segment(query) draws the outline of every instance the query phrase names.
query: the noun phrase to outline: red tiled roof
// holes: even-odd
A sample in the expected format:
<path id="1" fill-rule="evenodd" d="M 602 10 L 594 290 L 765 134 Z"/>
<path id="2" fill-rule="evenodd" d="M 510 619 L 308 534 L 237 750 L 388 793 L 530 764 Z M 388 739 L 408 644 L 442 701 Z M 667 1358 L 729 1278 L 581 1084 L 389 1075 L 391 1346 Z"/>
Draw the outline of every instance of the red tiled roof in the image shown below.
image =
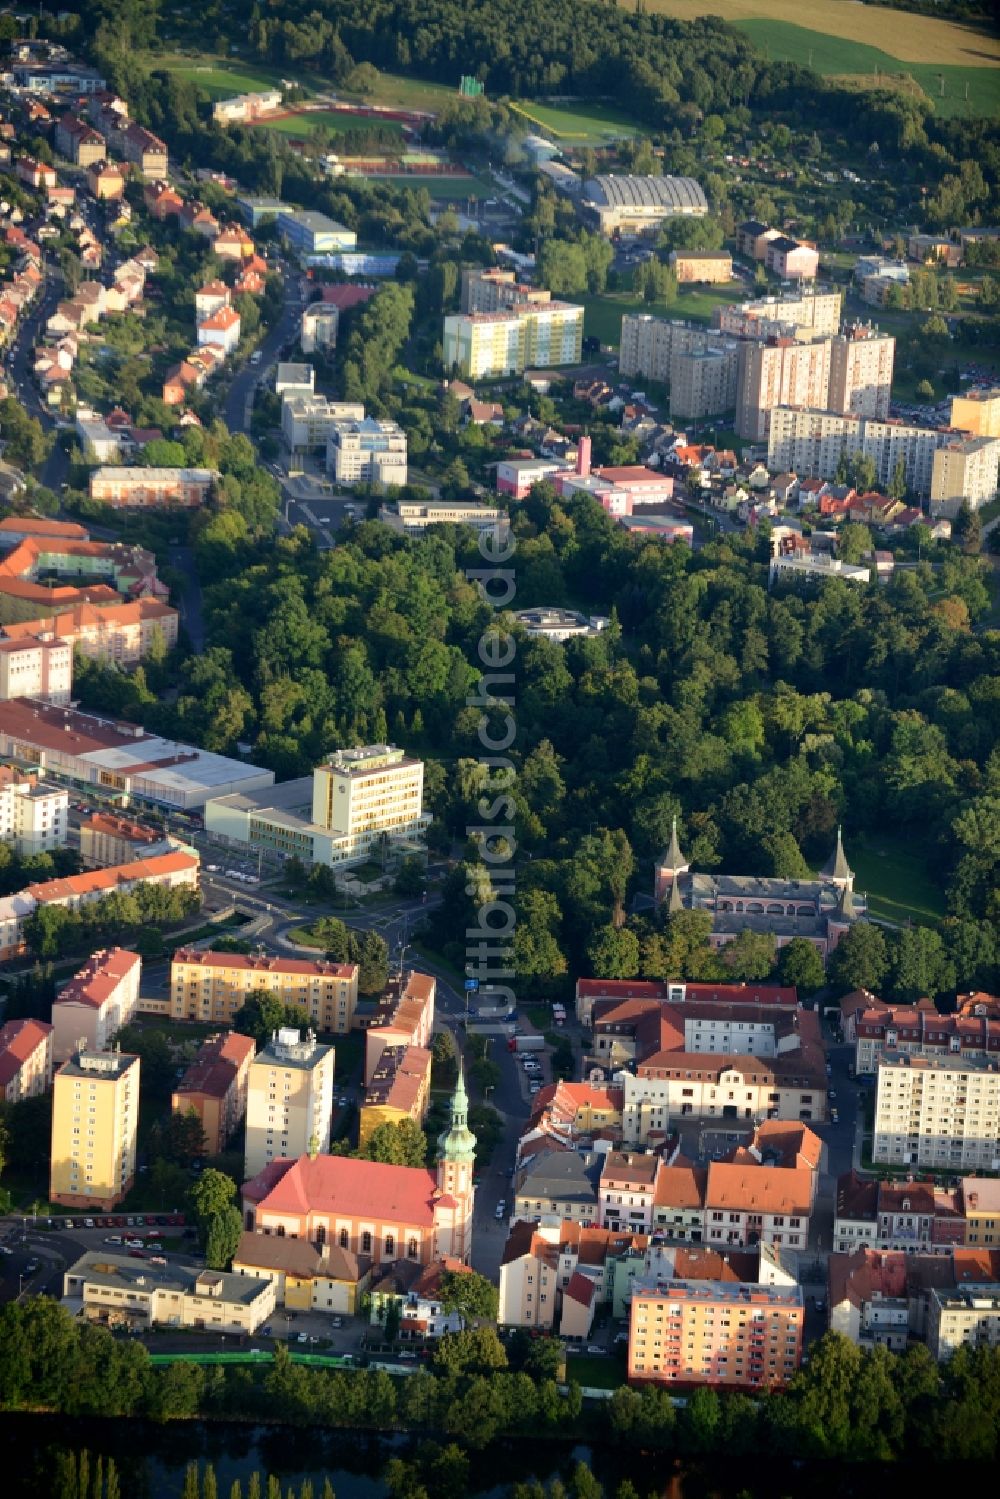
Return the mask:
<path id="1" fill-rule="evenodd" d="M 9 1021 L 0 1028 L 0 1087 L 6 1087 L 13 1079 L 38 1047 L 44 1043 L 53 1030 L 52 1025 L 35 1019 L 25 1018 Z"/>
<path id="2" fill-rule="evenodd" d="M 76 1004 L 98 1009 L 112 996 L 119 984 L 139 966 L 141 961 L 137 953 L 121 948 L 116 948 L 95 953 L 62 989 L 55 1000 L 56 1004 Z"/>
<path id="3" fill-rule="evenodd" d="M 319 1155 L 314 1158 L 304 1155 L 290 1164 L 268 1193 L 259 1201 L 258 1214 L 281 1214 L 304 1215 L 310 1213 L 369 1219 L 430 1228 L 433 1224 L 437 1185 L 435 1173 L 429 1169 L 390 1165 L 343 1157 Z M 252 1181 L 243 1190 L 255 1187 Z"/>
<path id="4" fill-rule="evenodd" d="M 171 874 L 198 870 L 200 863 L 199 857 L 178 850 L 119 866 L 53 880 L 27 886 L 27 893 L 41 904 L 73 899 L 102 890 L 112 890 L 122 883 L 137 883 L 162 877 Z"/>
<path id="5" fill-rule="evenodd" d="M 571 1276 L 568 1286 L 564 1289 L 564 1297 L 568 1297 L 583 1306 L 590 1306 L 594 1300 L 597 1290 L 596 1281 L 578 1271 Z"/>
<path id="6" fill-rule="evenodd" d="M 358 971 L 358 964 L 339 964 L 322 959 L 306 960 L 270 954 L 240 954 L 188 947 L 177 948 L 173 956 L 173 963 L 196 964 L 203 967 L 249 970 L 309 976 L 331 976 L 348 980 Z"/>

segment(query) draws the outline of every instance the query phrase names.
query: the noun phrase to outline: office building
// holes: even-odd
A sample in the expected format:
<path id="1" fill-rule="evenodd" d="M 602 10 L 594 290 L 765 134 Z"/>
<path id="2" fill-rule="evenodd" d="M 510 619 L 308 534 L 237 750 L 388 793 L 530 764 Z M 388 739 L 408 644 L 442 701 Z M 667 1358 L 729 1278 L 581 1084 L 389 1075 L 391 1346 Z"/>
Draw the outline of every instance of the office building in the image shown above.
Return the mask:
<path id="1" fill-rule="evenodd" d="M 333 423 L 327 439 L 326 460 L 327 471 L 338 484 L 353 485 L 401 486 L 407 483 L 407 436 L 395 421 L 366 417 L 361 419 L 338 420 Z"/>
<path id="2" fill-rule="evenodd" d="M 52 1025 L 36 1019 L 21 1018 L 7 1021 L 0 1029 L 0 1100 L 9 1105 L 43 1094 L 51 1087 L 53 1066 L 52 1051 Z"/>
<path id="3" fill-rule="evenodd" d="M 360 1109 L 358 1136 L 358 1148 L 363 1148 L 375 1130 L 384 1124 L 398 1124 L 406 1119 L 421 1127 L 426 1119 L 429 1102 L 432 1056 L 428 1047 L 406 1044 L 384 1046 L 366 1087 Z"/>
<path id="4" fill-rule="evenodd" d="M 332 1046 L 320 1045 L 311 1030 L 303 1041 L 297 1028 L 284 1027 L 252 1060 L 249 1073 L 246 1118 L 245 1177 L 254 1178 L 272 1161 L 325 1152 L 329 1148 L 332 1116 L 335 1052 Z"/>
<path id="5" fill-rule="evenodd" d="M 135 1181 L 140 1069 L 140 1057 L 120 1052 L 83 1049 L 64 1062 L 54 1075 L 49 1201 L 73 1208 L 112 1210 L 125 1198 Z"/>
<path id="6" fill-rule="evenodd" d="M 448 315 L 444 318 L 443 363 L 447 372 L 456 371 L 467 379 L 477 380 L 521 373 L 529 367 L 546 368 L 580 363 L 582 352 L 584 311 L 582 307 L 558 301 L 549 301 L 539 305 L 519 304 L 508 311 Z"/>
<path id="7" fill-rule="evenodd" d="M 386 839 L 398 849 L 419 852 L 419 839 L 431 820 L 422 808 L 423 762 L 411 759 L 391 745 L 375 745 L 337 753 L 331 762 L 305 777 L 270 788 L 262 795 L 244 794 L 221 796 L 205 805 L 206 828 L 238 843 L 294 854 L 308 862 L 344 867 L 362 862 Z"/>
<path id="8" fill-rule="evenodd" d="M 353 230 L 319 212 L 302 210 L 281 210 L 277 216 L 277 232 L 292 251 L 302 256 L 311 256 L 355 250 L 357 246 L 357 235 Z"/>
<path id="9" fill-rule="evenodd" d="M 264 220 L 272 219 L 276 220 L 281 212 L 294 212 L 292 206 L 277 198 L 265 196 L 239 195 L 235 199 L 237 208 L 251 229 L 256 230 Z"/>
<path id="10" fill-rule="evenodd" d="M 977 387 L 969 390 L 963 395 L 951 397 L 950 426 L 958 431 L 974 436 L 1000 438 L 1000 388 Z"/>
<path id="11" fill-rule="evenodd" d="M 895 339 L 866 325 L 856 324 L 832 339 L 828 398 L 822 404 L 832 411 L 877 418 L 888 418 L 894 361 Z"/>
<path id="12" fill-rule="evenodd" d="M 931 478 L 930 511 L 932 515 L 954 519 L 964 504 L 974 511 L 989 503 L 996 497 L 1000 462 L 1000 438 L 986 436 L 975 436 L 951 441 L 940 447 L 933 454 Z"/>
<path id="13" fill-rule="evenodd" d="M 255 1334 L 275 1312 L 275 1285 L 269 1278 L 195 1268 L 177 1263 L 152 1264 L 102 1249 L 89 1251 L 64 1272 L 63 1304 L 71 1314 L 116 1330 L 141 1333 L 157 1326 L 241 1338 Z"/>
<path id="14" fill-rule="evenodd" d="M 633 1281 L 629 1325 L 628 1382 L 746 1388 L 777 1387 L 788 1383 L 801 1363 L 804 1323 L 804 1296 L 799 1286 L 753 1285 L 724 1281 Z"/>
<path id="15" fill-rule="evenodd" d="M 325 449 L 336 422 L 363 421 L 365 414 L 364 404 L 355 402 L 332 402 L 322 395 L 297 392 L 282 396 L 281 425 L 283 438 L 293 457 L 306 452 Z"/>
<path id="16" fill-rule="evenodd" d="M 252 790 L 273 785 L 273 772 L 134 729 L 128 733 L 109 720 L 37 702 L 17 699 L 0 704 L 0 755 L 48 769 L 65 781 L 102 790 L 126 805 L 131 801 L 168 806 L 178 810 L 201 808 L 211 798 L 241 789 Z"/>
<path id="17" fill-rule="evenodd" d="M 171 1112 L 184 1117 L 193 1111 L 201 1123 L 205 1139 L 205 1153 L 211 1157 L 221 1154 L 246 1115 L 250 1068 L 255 1052 L 253 1037 L 231 1032 L 207 1038 L 172 1091 Z"/>
<path id="18" fill-rule="evenodd" d="M 656 230 L 664 220 L 679 217 L 704 217 L 708 211 L 708 204 L 703 190 L 697 181 L 688 177 L 630 175 L 600 175 L 585 182 L 583 190 L 583 208 L 605 235 L 640 235 Z"/>
<path id="19" fill-rule="evenodd" d="M 138 954 L 122 948 L 97 951 L 59 992 L 52 1006 L 53 1056 L 57 1066 L 81 1049 L 96 1052 L 106 1050 L 117 1031 L 132 1021 L 138 1005 L 142 961 Z"/>
<path id="20" fill-rule="evenodd" d="M 919 1057 L 884 1051 L 879 1060 L 872 1157 L 873 1162 L 904 1166 L 921 1166 L 959 1172 L 1000 1170 L 1000 1063 L 994 1060 Z"/>
<path id="21" fill-rule="evenodd" d="M 250 994 L 261 990 L 305 1011 L 315 1029 L 323 1033 L 345 1034 L 352 1028 L 357 1003 L 358 965 L 263 953 L 240 954 L 214 951 L 210 948 L 178 947 L 172 957 L 170 1011 L 172 1019 L 230 1025 Z"/>
<path id="22" fill-rule="evenodd" d="M 384 524 L 403 535 L 418 536 L 434 525 L 445 524 L 468 527 L 478 532 L 495 532 L 500 542 L 509 532 L 509 519 L 506 513 L 498 508 L 473 501 L 417 500 L 398 500 L 380 505 L 378 518 Z"/>

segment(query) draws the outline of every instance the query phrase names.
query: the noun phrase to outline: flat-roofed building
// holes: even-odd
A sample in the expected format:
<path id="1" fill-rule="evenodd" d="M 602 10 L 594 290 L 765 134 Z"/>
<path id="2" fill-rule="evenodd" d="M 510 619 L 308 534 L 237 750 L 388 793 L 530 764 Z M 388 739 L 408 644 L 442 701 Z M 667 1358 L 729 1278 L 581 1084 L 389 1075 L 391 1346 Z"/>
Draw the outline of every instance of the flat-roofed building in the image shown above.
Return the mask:
<path id="1" fill-rule="evenodd" d="M 473 501 L 417 500 L 398 500 L 379 507 L 379 521 L 401 534 L 415 536 L 423 534 L 431 525 L 446 524 L 471 527 L 478 532 L 495 531 L 500 539 L 505 538 L 509 530 L 509 519 L 506 513 L 498 508 Z"/>
<path id="2" fill-rule="evenodd" d="M 67 641 L 47 633 L 39 636 L 25 636 L 15 639 L 0 639 L 0 701 L 15 698 L 35 698 L 58 705 L 68 705 L 72 696 L 73 662 L 72 648 Z"/>
<path id="3" fill-rule="evenodd" d="M 346 1034 L 353 1026 L 358 994 L 358 964 L 340 964 L 321 959 L 307 959 L 261 952 L 248 954 L 218 952 L 208 948 L 180 947 L 174 952 L 171 964 L 171 1017 L 177 1020 L 230 1025 L 250 994 L 262 990 L 306 1012 L 313 1026 L 322 1033 Z"/>
<path id="4" fill-rule="evenodd" d="M 919 1057 L 884 1051 L 879 1061 L 872 1156 L 873 1162 L 905 1166 L 915 1165 L 955 1171 L 1000 1171 L 1000 1064 L 997 1060 Z"/>
<path id="5" fill-rule="evenodd" d="M 81 1049 L 63 1063 L 54 1075 L 49 1197 L 52 1202 L 75 1208 L 113 1210 L 131 1189 L 135 1181 L 140 1062 L 139 1056 L 113 1051 Z"/>
<path id="6" fill-rule="evenodd" d="M 762 342 L 746 342 L 740 347 L 736 413 L 736 430 L 739 436 L 758 442 L 767 439 L 772 410 L 778 406 L 827 407 L 830 378 L 831 342 L 828 338 L 801 342 L 781 337 Z"/>
<path id="7" fill-rule="evenodd" d="M 355 231 L 319 212 L 303 210 L 284 210 L 277 212 L 277 230 L 279 235 L 293 251 L 302 256 L 311 256 L 354 251 L 357 246 L 357 235 Z"/>
<path id="8" fill-rule="evenodd" d="M 542 303 L 518 303 L 509 310 L 485 313 L 459 313 L 444 317 L 443 364 L 448 372 L 455 370 L 467 379 L 477 380 L 521 373 L 528 367 L 546 368 L 579 363 L 582 355 L 583 306 L 550 300 Z"/>
<path id="9" fill-rule="evenodd" d="M 962 1179 L 962 1193 L 966 1228 L 965 1243 L 970 1246 L 982 1246 L 994 1249 L 1000 1248 L 1000 1181 L 994 1178 L 971 1176 Z"/>
<path id="10" fill-rule="evenodd" d="M 36 774 L 25 774 L 8 766 L 0 766 L 0 839 L 13 845 L 15 852 L 23 858 L 66 846 L 68 839 L 68 793 L 65 788 L 57 785 Z"/>
<path id="11" fill-rule="evenodd" d="M 642 234 L 656 229 L 664 220 L 679 217 L 704 217 L 708 212 L 708 204 L 703 190 L 696 180 L 686 177 L 622 174 L 609 174 L 586 180 L 583 190 L 583 205 L 604 234 Z"/>
<path id="12" fill-rule="evenodd" d="M 955 429 L 973 436 L 1000 438 L 1000 388 L 976 387 L 962 394 L 951 398 L 950 425 Z"/>
<path id="13" fill-rule="evenodd" d="M 397 1124 L 407 1119 L 421 1127 L 426 1119 L 429 1102 L 432 1055 L 428 1048 L 415 1045 L 388 1045 L 383 1048 L 365 1090 L 360 1109 L 358 1139 L 359 1148 L 364 1147 L 374 1130 L 385 1124 Z"/>
<path id="14" fill-rule="evenodd" d="M 176 1263 L 157 1265 L 101 1250 L 89 1251 L 64 1272 L 63 1302 L 72 1312 L 77 1312 L 86 1320 L 136 1332 L 159 1326 L 242 1337 L 253 1335 L 273 1314 L 276 1303 L 276 1288 L 271 1278 L 194 1268 Z"/>
<path id="15" fill-rule="evenodd" d="M 205 1138 L 205 1152 L 209 1157 L 221 1154 L 246 1115 L 250 1067 L 255 1053 L 255 1044 L 252 1037 L 231 1032 L 207 1038 L 195 1058 L 173 1089 L 171 1101 L 171 1112 L 184 1117 L 193 1111 L 201 1123 Z"/>
<path id="16" fill-rule="evenodd" d="M 928 1348 L 938 1361 L 946 1361 L 961 1347 L 997 1349 L 1000 1345 L 1000 1283 L 994 1281 L 983 1284 L 966 1284 L 945 1290 L 933 1288 L 930 1293 L 928 1313 Z"/>
<path id="17" fill-rule="evenodd" d="M 284 440 L 293 455 L 324 449 L 337 421 L 363 421 L 365 406 L 357 402 L 331 402 L 325 396 L 303 392 L 285 393 L 282 399 L 281 425 Z"/>
<path id="18" fill-rule="evenodd" d="M 329 1149 L 332 1116 L 335 1048 L 319 1044 L 311 1030 L 303 1041 L 296 1028 L 283 1027 L 250 1063 L 246 1116 L 245 1176 L 252 1179 L 270 1163 L 280 1158 L 290 1160 L 308 1153 L 314 1156 Z"/>
<path id="19" fill-rule="evenodd" d="M 881 419 L 795 406 L 776 406 L 770 413 L 768 431 L 768 467 L 773 471 L 793 471 L 801 478 L 833 479 L 842 458 L 869 456 L 875 464 L 877 484 L 883 491 L 889 487 L 898 466 L 901 462 L 908 489 L 918 498 L 930 497 L 934 456 L 938 449 L 956 440 L 952 429 L 912 425 L 895 418 Z"/>
<path id="20" fill-rule="evenodd" d="M 327 437 L 326 460 L 327 471 L 339 485 L 402 486 L 407 483 L 407 436 L 396 421 L 365 417 L 334 422 Z"/>
<path id="21" fill-rule="evenodd" d="M 989 503 L 996 497 L 1000 464 L 1000 439 L 986 436 L 975 436 L 947 442 L 933 453 L 930 500 L 930 514 L 955 519 L 963 505 L 974 511 Z"/>
<path id="22" fill-rule="evenodd" d="M 826 287 L 802 287 L 792 292 L 750 299 L 713 310 L 713 326 L 732 335 L 742 337 L 765 337 L 769 330 L 766 325 L 776 324 L 791 331 L 793 335 L 804 334 L 809 337 L 837 335 L 840 326 L 842 307 L 842 292 Z"/>
<path id="23" fill-rule="evenodd" d="M 47 1092 L 51 1086 L 53 1073 L 52 1040 L 53 1026 L 38 1019 L 21 1018 L 7 1021 L 0 1029 L 0 1098 L 7 1104 L 12 1105 Z"/>
<path id="24" fill-rule="evenodd" d="M 888 418 L 894 363 L 895 339 L 889 335 L 883 335 L 869 325 L 855 324 L 832 339 L 831 348 L 828 398 L 824 403 L 831 411 L 880 418 Z"/>
<path id="25" fill-rule="evenodd" d="M 336 346 L 339 326 L 339 309 L 334 305 L 328 305 L 320 302 L 312 304 L 302 312 L 300 324 L 300 345 L 303 353 L 308 354 L 325 349 L 332 349 Z"/>
<path id="26" fill-rule="evenodd" d="M 138 954 L 122 947 L 95 952 L 74 976 L 58 993 L 52 1007 L 53 1041 L 53 1057 L 56 1064 L 61 1064 L 82 1047 L 93 1052 L 104 1051 L 117 1031 L 131 1022 L 138 1006 L 141 971 L 141 960 Z"/>
<path id="27" fill-rule="evenodd" d="M 637 1279 L 633 1282 L 629 1329 L 628 1382 L 684 1386 L 705 1385 L 746 1388 L 779 1387 L 789 1382 L 801 1363 L 804 1326 L 804 1299 L 800 1286 L 754 1285 L 717 1281 L 669 1280 L 649 1283 Z"/>

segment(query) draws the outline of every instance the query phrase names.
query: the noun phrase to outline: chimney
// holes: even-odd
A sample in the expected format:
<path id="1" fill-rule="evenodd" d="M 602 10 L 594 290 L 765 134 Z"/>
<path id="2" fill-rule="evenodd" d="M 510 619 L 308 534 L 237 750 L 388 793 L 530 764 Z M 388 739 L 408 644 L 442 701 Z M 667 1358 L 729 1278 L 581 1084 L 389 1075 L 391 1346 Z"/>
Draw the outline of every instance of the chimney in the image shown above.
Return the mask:
<path id="1" fill-rule="evenodd" d="M 578 450 L 576 468 L 577 475 L 581 477 L 589 477 L 591 466 L 591 436 L 581 436 L 578 442 Z"/>

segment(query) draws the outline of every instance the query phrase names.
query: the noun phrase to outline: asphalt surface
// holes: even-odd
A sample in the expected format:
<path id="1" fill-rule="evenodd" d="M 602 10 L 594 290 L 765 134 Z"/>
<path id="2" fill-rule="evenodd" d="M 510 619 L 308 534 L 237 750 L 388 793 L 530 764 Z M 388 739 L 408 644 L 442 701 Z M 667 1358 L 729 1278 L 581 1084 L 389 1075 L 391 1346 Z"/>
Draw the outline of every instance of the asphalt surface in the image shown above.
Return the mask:
<path id="1" fill-rule="evenodd" d="M 270 367 L 277 359 L 279 351 L 284 345 L 297 338 L 303 304 L 297 275 L 284 266 L 285 305 L 278 321 L 258 347 L 262 357 L 255 366 L 248 365 L 236 374 L 231 383 L 224 403 L 223 418 L 230 432 L 248 433 L 250 428 L 251 401 L 254 389 L 258 382 L 264 382 Z"/>

